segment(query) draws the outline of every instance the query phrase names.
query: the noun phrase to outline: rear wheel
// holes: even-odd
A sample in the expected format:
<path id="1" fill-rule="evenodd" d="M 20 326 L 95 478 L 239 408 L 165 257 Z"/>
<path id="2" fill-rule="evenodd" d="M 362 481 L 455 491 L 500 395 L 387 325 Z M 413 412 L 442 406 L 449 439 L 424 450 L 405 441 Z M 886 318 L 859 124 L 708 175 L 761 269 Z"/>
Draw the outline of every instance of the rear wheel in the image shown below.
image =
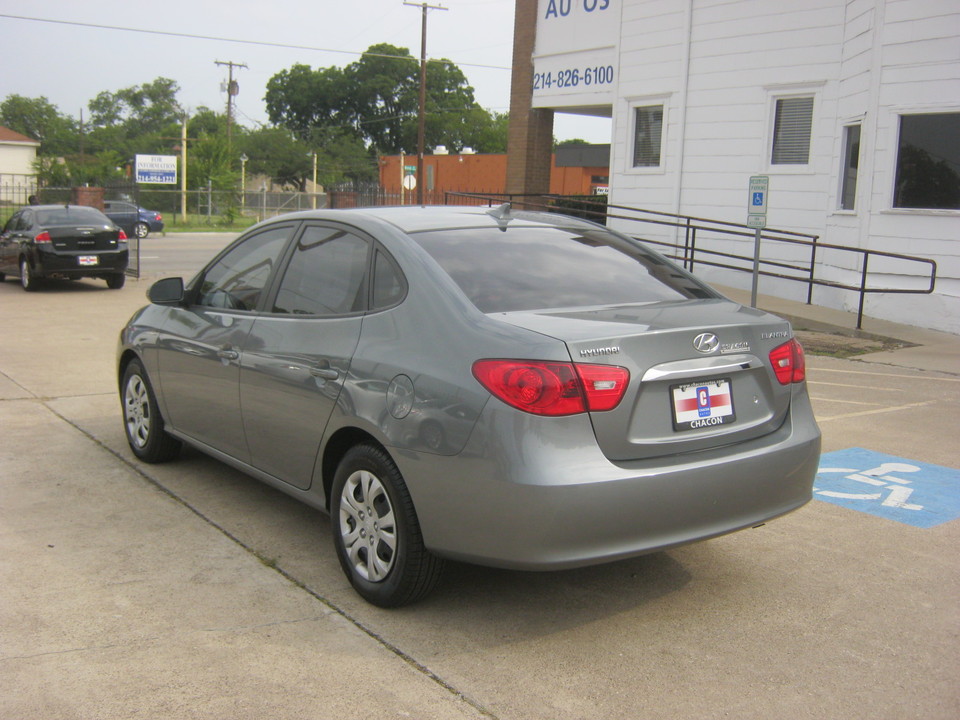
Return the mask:
<path id="1" fill-rule="evenodd" d="M 153 389 L 139 360 L 133 360 L 128 364 L 121 382 L 124 426 L 128 442 L 135 455 L 142 460 L 149 463 L 158 463 L 174 459 L 180 451 L 181 442 L 165 432 L 163 420 L 159 412 Z"/>
<path id="2" fill-rule="evenodd" d="M 348 451 L 339 465 L 333 482 L 331 515 L 334 542 L 341 566 L 356 591 L 369 602 L 380 607 L 396 607 L 414 602 L 426 596 L 439 580 L 443 561 L 429 552 L 424 545 L 413 503 L 401 474 L 387 453 L 381 448 L 372 444 L 361 444 Z"/>
<path id="3" fill-rule="evenodd" d="M 25 291 L 31 292 L 36 290 L 38 286 L 38 280 L 33 274 L 29 261 L 25 257 L 20 260 L 20 277 L 21 285 Z"/>
<path id="4" fill-rule="evenodd" d="M 124 287 L 125 281 L 125 273 L 117 273 L 107 277 L 106 279 L 107 285 L 109 289 L 120 289 Z"/>
<path id="5" fill-rule="evenodd" d="M 149 226 L 145 223 L 136 223 L 133 229 L 134 230 L 134 234 L 138 239 L 142 239 L 147 237 L 149 233 Z"/>

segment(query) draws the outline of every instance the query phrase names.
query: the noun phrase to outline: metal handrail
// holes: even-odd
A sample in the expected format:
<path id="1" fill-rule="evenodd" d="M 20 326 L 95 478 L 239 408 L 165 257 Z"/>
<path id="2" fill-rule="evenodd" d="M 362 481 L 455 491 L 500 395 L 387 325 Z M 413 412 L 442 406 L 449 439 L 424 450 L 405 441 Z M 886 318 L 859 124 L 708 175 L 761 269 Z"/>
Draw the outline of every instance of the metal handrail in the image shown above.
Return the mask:
<path id="1" fill-rule="evenodd" d="M 821 286 L 859 293 L 856 329 L 861 329 L 866 295 L 871 293 L 908 294 L 930 294 L 934 292 L 938 265 L 931 259 L 903 254 L 820 242 L 818 235 L 768 228 L 760 232 L 761 241 L 789 244 L 809 249 L 808 257 L 800 264 L 760 258 L 758 273 L 765 276 L 807 283 L 807 305 L 812 304 L 814 286 Z M 636 237 L 644 242 L 673 250 L 673 254 L 664 252 L 666 256 L 683 264 L 684 268 L 693 271 L 695 263 L 744 272 L 753 272 L 754 256 L 697 247 L 698 234 L 707 232 L 729 238 L 755 238 L 756 230 L 743 224 L 595 202 L 584 198 L 545 194 L 481 194 L 448 192 L 444 201 L 448 205 L 452 198 L 468 198 L 491 204 L 507 202 L 521 204 L 524 208 L 557 211 L 556 200 L 578 201 L 581 205 L 576 214 L 603 223 L 613 219 L 679 228 L 683 230 L 683 244 Z M 871 258 L 885 258 L 906 263 L 919 263 L 927 267 L 928 273 L 901 273 L 928 281 L 925 288 L 900 288 L 868 286 L 870 262 Z M 815 277 L 817 257 L 822 250 L 859 254 L 859 283 L 855 285 Z M 639 217 L 611 212 L 611 210 L 643 214 Z M 731 264 L 723 260 L 747 262 L 749 266 Z"/>

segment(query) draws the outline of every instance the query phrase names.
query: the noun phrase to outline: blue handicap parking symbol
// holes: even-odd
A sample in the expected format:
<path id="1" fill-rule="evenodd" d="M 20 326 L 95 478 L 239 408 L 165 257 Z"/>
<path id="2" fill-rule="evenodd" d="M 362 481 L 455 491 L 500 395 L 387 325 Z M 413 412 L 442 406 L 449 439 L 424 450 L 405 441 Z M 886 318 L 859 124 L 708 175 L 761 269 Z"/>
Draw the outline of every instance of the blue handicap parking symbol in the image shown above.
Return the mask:
<path id="1" fill-rule="evenodd" d="M 752 206 L 763 206 L 763 192 L 753 192 Z"/>
<path id="2" fill-rule="evenodd" d="M 814 489 L 814 498 L 917 527 L 928 528 L 960 518 L 960 470 L 890 456 L 859 448 L 851 449 L 822 454 Z"/>

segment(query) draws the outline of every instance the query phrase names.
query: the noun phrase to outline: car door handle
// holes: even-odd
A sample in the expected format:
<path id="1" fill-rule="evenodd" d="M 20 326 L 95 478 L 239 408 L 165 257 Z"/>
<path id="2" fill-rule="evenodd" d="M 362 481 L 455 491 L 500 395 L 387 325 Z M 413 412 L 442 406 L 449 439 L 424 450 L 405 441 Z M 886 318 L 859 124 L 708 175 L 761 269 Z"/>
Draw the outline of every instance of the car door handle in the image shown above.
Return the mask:
<path id="1" fill-rule="evenodd" d="M 309 370 L 312 376 L 327 380 L 337 380 L 339 377 L 339 373 L 336 369 L 319 367 L 314 367 Z"/>
<path id="2" fill-rule="evenodd" d="M 227 348 L 222 348 L 217 351 L 217 357 L 227 360 L 235 360 L 239 359 L 240 355 L 239 351 Z"/>

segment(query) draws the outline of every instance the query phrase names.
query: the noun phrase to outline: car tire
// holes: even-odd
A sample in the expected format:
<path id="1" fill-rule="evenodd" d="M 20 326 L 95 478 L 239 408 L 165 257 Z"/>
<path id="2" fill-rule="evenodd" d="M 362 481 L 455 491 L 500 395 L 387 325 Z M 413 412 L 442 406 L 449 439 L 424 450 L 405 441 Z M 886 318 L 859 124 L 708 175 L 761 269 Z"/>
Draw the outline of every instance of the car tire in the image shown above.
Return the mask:
<path id="1" fill-rule="evenodd" d="M 124 287 L 125 283 L 125 273 L 115 273 L 117 274 L 109 275 L 106 279 L 107 285 L 109 289 L 120 289 Z"/>
<path id="2" fill-rule="evenodd" d="M 334 545 L 342 568 L 355 590 L 370 603 L 385 608 L 399 607 L 420 600 L 434 588 L 440 577 L 444 561 L 425 549 L 413 503 L 401 474 L 387 453 L 381 447 L 371 444 L 361 444 L 349 449 L 338 466 L 332 487 L 331 504 L 331 521 Z"/>
<path id="3" fill-rule="evenodd" d="M 38 281 L 33 273 L 28 260 L 25 257 L 20 259 L 20 280 L 22 288 L 26 291 L 31 292 L 38 289 Z"/>
<path id="4" fill-rule="evenodd" d="M 132 360 L 125 369 L 121 383 L 121 397 L 124 427 L 127 439 L 131 449 L 138 458 L 149 463 L 159 463 L 175 459 L 181 448 L 181 442 L 167 433 L 157 403 L 154 392 L 147 376 L 139 360 Z"/>
<path id="5" fill-rule="evenodd" d="M 147 237 L 149 233 L 149 226 L 145 223 L 140 222 L 135 224 L 133 230 L 134 235 L 139 239 L 143 239 Z"/>

